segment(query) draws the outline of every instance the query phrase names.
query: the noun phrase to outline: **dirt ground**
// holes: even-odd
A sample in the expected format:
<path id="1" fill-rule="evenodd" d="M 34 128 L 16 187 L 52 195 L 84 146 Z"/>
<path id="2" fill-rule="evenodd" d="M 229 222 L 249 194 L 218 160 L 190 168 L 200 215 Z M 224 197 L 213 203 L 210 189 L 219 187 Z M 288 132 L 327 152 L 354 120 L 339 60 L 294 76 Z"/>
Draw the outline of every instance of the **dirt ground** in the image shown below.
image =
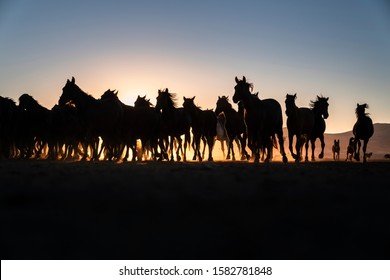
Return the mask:
<path id="1" fill-rule="evenodd" d="M 390 259 L 390 161 L 377 161 L 368 163 L 323 161 L 304 163 L 284 163 L 279 162 L 254 164 L 246 162 L 141 162 L 131 163 L 93 162 L 27 161 L 16 160 L 12 161 L 0 161 L 0 179 L 1 259 Z"/>

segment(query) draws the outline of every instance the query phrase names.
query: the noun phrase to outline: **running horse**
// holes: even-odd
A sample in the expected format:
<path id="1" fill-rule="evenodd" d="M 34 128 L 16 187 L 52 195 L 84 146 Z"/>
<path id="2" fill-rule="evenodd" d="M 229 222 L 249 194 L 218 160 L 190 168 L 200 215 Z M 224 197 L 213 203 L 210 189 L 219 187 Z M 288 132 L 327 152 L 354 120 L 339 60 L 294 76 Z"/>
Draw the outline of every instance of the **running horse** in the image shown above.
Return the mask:
<path id="1" fill-rule="evenodd" d="M 373 123 L 371 119 L 365 111 L 368 107 L 367 103 L 359 105 L 357 102 L 357 106 L 355 111 L 357 118 L 357 120 L 353 127 L 353 133 L 355 137 L 354 150 L 354 159 L 360 162 L 360 154 L 361 140 L 363 140 L 363 148 L 362 146 L 363 154 L 363 161 L 365 164 L 367 155 L 366 154 L 367 145 L 370 139 L 374 133 L 374 128 Z"/>
<path id="2" fill-rule="evenodd" d="M 236 86 L 234 87 L 235 91 L 233 98 L 233 102 L 237 103 L 242 100 L 245 111 L 245 121 L 247 126 L 248 140 L 248 145 L 252 150 L 255 157 L 254 161 L 259 163 L 260 156 L 260 152 L 264 146 L 267 150 L 267 156 L 265 161 L 269 162 L 271 158 L 273 146 L 276 134 L 278 138 L 280 148 L 280 152 L 283 158 L 283 162 L 286 163 L 287 159 L 284 148 L 283 129 L 283 123 L 282 110 L 280 104 L 274 99 L 266 99 L 262 100 L 250 93 L 253 88 L 253 84 L 247 83 L 245 75 L 241 81 L 235 76 Z"/>
<path id="3" fill-rule="evenodd" d="M 91 160 L 99 160 L 99 137 L 101 137 L 103 142 L 102 145 L 110 150 L 112 154 L 107 158 L 111 159 L 114 158 L 119 159 L 120 157 L 121 136 L 123 116 L 123 109 L 118 100 L 112 99 L 96 99 L 82 90 L 80 88 L 75 82 L 75 78 L 73 76 L 71 81 L 68 79 L 63 89 L 58 103 L 60 106 L 64 106 L 70 102 L 74 104 L 85 131 L 85 137 L 83 143 L 84 154 L 82 160 L 86 160 L 88 156 L 88 146 L 91 150 Z"/>
<path id="4" fill-rule="evenodd" d="M 170 93 L 167 88 L 164 90 L 158 90 L 158 94 L 155 108 L 159 113 L 161 110 L 161 137 L 164 139 L 170 135 L 169 146 L 171 154 L 170 160 L 174 162 L 174 151 L 173 153 L 174 142 L 177 141 L 178 145 L 176 152 L 176 156 L 177 162 L 181 160 L 180 152 L 182 152 L 184 159 L 182 160 L 186 161 L 186 146 L 189 145 L 191 137 L 190 131 L 191 125 L 191 118 L 187 112 L 186 113 L 183 107 L 179 108 L 177 107 L 174 93 Z M 185 138 L 184 141 L 184 146 L 182 143 L 183 141 L 181 137 L 183 134 Z"/>
<path id="5" fill-rule="evenodd" d="M 296 92 L 294 95 L 288 94 L 286 95 L 285 104 L 286 106 L 287 124 L 289 143 L 289 149 L 292 156 L 297 162 L 301 160 L 301 152 L 303 144 L 305 144 L 306 155 L 305 156 L 305 161 L 308 161 L 308 151 L 309 143 L 312 132 L 315 122 L 314 115 L 313 111 L 309 108 L 303 107 L 297 107 L 295 103 L 297 96 Z M 294 153 L 292 145 L 294 136 L 296 137 L 296 154 Z"/>
<path id="6" fill-rule="evenodd" d="M 191 124 L 195 147 L 194 156 L 195 161 L 197 156 L 199 161 L 202 161 L 202 157 L 200 153 L 200 142 L 203 137 L 206 141 L 205 146 L 208 145 L 208 161 L 213 161 L 212 151 L 214 146 L 215 138 L 217 134 L 217 117 L 214 111 L 210 110 L 203 110 L 199 107 L 195 105 L 194 101 L 195 97 L 189 98 L 183 97 L 183 107 L 185 111 L 190 115 L 191 119 Z"/>
<path id="7" fill-rule="evenodd" d="M 329 98 L 317 95 L 317 99 L 310 102 L 310 106 L 314 114 L 314 121 L 315 119 L 313 130 L 312 130 L 310 142 L 311 142 L 312 154 L 311 158 L 313 162 L 315 159 L 315 142 L 318 137 L 321 143 L 321 151 L 318 157 L 322 159 L 324 155 L 324 150 L 325 146 L 324 135 L 326 129 L 326 125 L 325 120 L 329 117 L 328 108 L 329 104 L 328 103 Z"/>
<path id="8" fill-rule="evenodd" d="M 235 141 L 238 147 L 241 152 L 241 161 L 250 157 L 245 151 L 247 136 L 246 127 L 244 118 L 242 114 L 234 109 L 229 101 L 228 96 L 223 96 L 218 98 L 216 105 L 215 113 L 219 116 L 223 113 L 224 114 L 225 124 L 226 131 L 228 135 L 228 151 L 226 159 L 230 159 L 230 152 L 232 156 L 232 160 L 235 160 L 235 157 L 233 145 L 233 141 Z"/>

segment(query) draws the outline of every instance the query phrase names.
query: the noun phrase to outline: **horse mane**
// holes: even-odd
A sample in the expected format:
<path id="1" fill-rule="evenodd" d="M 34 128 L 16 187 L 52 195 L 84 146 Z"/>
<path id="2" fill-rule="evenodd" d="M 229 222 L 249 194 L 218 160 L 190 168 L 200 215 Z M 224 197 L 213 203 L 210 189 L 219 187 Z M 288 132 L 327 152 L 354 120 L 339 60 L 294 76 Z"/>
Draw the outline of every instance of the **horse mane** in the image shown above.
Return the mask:
<path id="1" fill-rule="evenodd" d="M 0 96 L 0 100 L 4 100 L 3 101 L 8 103 L 9 104 L 14 108 L 16 107 L 16 103 L 12 98 Z"/>
<path id="2" fill-rule="evenodd" d="M 321 100 L 325 100 L 328 99 L 321 94 L 319 97 L 317 94 L 317 97 L 315 101 L 311 100 L 310 101 L 310 105 L 309 103 L 310 108 L 315 108 L 319 101 L 320 102 Z"/>
<path id="3" fill-rule="evenodd" d="M 161 93 L 166 94 L 171 102 L 173 106 L 173 107 L 177 108 L 178 104 L 177 106 L 177 94 L 175 93 L 169 92 L 168 88 L 163 89 L 165 90 L 160 90 L 157 92 Z"/>
<path id="4" fill-rule="evenodd" d="M 224 96 L 219 97 L 219 100 L 224 100 L 224 104 L 230 109 L 231 108 L 233 108 L 231 103 L 229 101 L 229 97 L 227 96 L 222 95 Z"/>
<path id="5" fill-rule="evenodd" d="M 369 107 L 367 103 L 366 103 L 359 105 L 359 103 L 355 110 L 355 113 L 358 117 L 359 115 L 359 111 L 358 113 L 359 108 L 362 108 L 363 106 L 363 112 L 362 110 L 363 116 L 368 116 L 369 114 L 370 113 L 366 113 L 365 110 L 365 109 L 369 109 Z"/>
<path id="6" fill-rule="evenodd" d="M 34 107 L 38 108 L 42 108 L 43 106 L 39 104 L 39 102 L 30 95 L 26 93 L 22 94 L 19 98 L 19 103 L 24 102 L 23 100 L 25 100 L 29 102 L 30 105 L 31 103 Z"/>
<path id="7" fill-rule="evenodd" d="M 72 80 L 71 82 L 68 78 L 67 83 L 68 83 L 73 85 L 74 89 L 78 90 L 80 93 L 86 96 L 91 99 L 98 100 L 95 97 L 88 93 L 82 90 L 75 82 L 74 76 L 73 78 L 72 76 Z"/>

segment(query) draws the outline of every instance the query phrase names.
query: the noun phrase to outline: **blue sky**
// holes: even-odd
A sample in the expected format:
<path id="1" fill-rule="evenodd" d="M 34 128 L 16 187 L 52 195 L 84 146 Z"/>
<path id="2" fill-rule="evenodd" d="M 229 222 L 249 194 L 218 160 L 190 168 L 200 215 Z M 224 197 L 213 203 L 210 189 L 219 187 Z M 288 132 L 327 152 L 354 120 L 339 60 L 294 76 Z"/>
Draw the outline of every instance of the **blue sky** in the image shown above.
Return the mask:
<path id="1" fill-rule="evenodd" d="M 92 1 L 0 0 L 0 95 L 11 97 L 15 100 L 23 93 L 29 93 L 43 105 L 50 108 L 56 104 L 67 79 L 74 76 L 78 85 L 84 90 L 98 98 L 108 88 L 117 89 L 123 102 L 132 105 L 138 94 L 148 96 L 154 104 L 158 89 L 167 87 L 177 94 L 180 105 L 183 97 L 197 96 L 195 100 L 202 108 L 214 108 L 219 95 L 233 95 L 234 77 L 245 75 L 261 98 L 275 98 L 280 102 L 284 112 L 284 98 L 287 93 L 298 93 L 297 105 L 303 107 L 308 106 L 310 101 L 320 94 L 329 97 L 329 118 L 327 122 L 327 132 L 343 132 L 351 129 L 355 121 L 354 109 L 357 103 L 369 103 L 369 111 L 374 122 L 390 122 L 389 104 L 390 98 L 390 3 L 385 0 L 324 1 Z"/>

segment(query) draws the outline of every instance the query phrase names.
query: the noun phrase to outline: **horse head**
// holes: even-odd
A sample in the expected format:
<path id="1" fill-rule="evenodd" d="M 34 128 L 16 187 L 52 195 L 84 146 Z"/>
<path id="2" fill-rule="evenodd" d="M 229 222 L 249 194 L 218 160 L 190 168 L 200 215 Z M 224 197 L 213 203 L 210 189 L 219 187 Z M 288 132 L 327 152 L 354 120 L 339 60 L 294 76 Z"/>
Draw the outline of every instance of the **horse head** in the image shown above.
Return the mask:
<path id="1" fill-rule="evenodd" d="M 195 96 L 193 98 L 189 98 L 183 97 L 183 107 L 186 111 L 191 112 L 193 112 L 197 107 L 194 102 Z"/>
<path id="2" fill-rule="evenodd" d="M 229 97 L 227 96 L 221 96 L 223 97 L 218 96 L 218 101 L 217 99 L 216 107 L 215 111 L 216 115 L 219 115 L 220 113 L 232 108 L 232 106 L 229 101 Z"/>
<path id="3" fill-rule="evenodd" d="M 359 104 L 358 102 L 357 105 L 355 112 L 358 118 L 359 117 L 367 115 L 364 110 L 369 108 L 368 104 L 365 103 L 360 105 Z"/>
<path id="4" fill-rule="evenodd" d="M 76 92 L 81 90 L 80 89 L 75 83 L 75 79 L 76 78 L 72 77 L 72 80 L 67 79 L 67 81 L 65 85 L 62 90 L 62 95 L 61 95 L 58 103 L 60 106 L 64 106 L 67 103 L 73 101 L 75 101 L 77 94 Z"/>
<path id="5" fill-rule="evenodd" d="M 311 107 L 313 107 L 314 112 L 322 116 L 323 116 L 324 119 L 327 119 L 329 116 L 328 109 L 329 105 L 328 102 L 329 98 L 320 96 L 317 95 L 317 100 L 313 102 L 312 100 L 311 105 Z"/>
<path id="6" fill-rule="evenodd" d="M 146 99 L 146 95 L 142 97 L 139 94 L 138 96 L 135 102 L 134 101 L 134 106 L 137 107 L 153 107 L 153 105 L 150 101 L 150 99 Z"/>
<path id="7" fill-rule="evenodd" d="M 30 95 L 26 93 L 23 93 L 19 98 L 19 108 L 25 111 L 26 110 L 28 110 L 32 108 L 36 108 L 38 104 L 38 102 Z"/>
<path id="8" fill-rule="evenodd" d="M 101 99 L 102 100 L 106 100 L 110 99 L 119 100 L 118 95 L 118 91 L 107 89 L 109 90 L 107 90 L 102 94 Z"/>
<path id="9" fill-rule="evenodd" d="M 248 84 L 244 75 L 242 80 L 240 80 L 236 77 L 235 76 L 236 86 L 234 87 L 235 91 L 233 97 L 233 101 L 234 103 L 238 103 L 239 101 L 249 97 L 253 88 L 253 85 L 249 83 Z"/>
<path id="10" fill-rule="evenodd" d="M 159 111 L 159 110 L 166 109 L 171 109 L 176 107 L 175 98 L 175 94 L 169 92 L 168 88 L 164 89 L 166 90 L 158 90 L 158 95 L 156 99 L 157 100 L 155 108 Z"/>
<path id="11" fill-rule="evenodd" d="M 293 111 L 296 107 L 295 101 L 297 97 L 297 93 L 293 94 L 286 94 L 285 104 L 286 106 L 286 110 L 285 112 L 287 116 L 290 116 L 293 112 Z"/>

